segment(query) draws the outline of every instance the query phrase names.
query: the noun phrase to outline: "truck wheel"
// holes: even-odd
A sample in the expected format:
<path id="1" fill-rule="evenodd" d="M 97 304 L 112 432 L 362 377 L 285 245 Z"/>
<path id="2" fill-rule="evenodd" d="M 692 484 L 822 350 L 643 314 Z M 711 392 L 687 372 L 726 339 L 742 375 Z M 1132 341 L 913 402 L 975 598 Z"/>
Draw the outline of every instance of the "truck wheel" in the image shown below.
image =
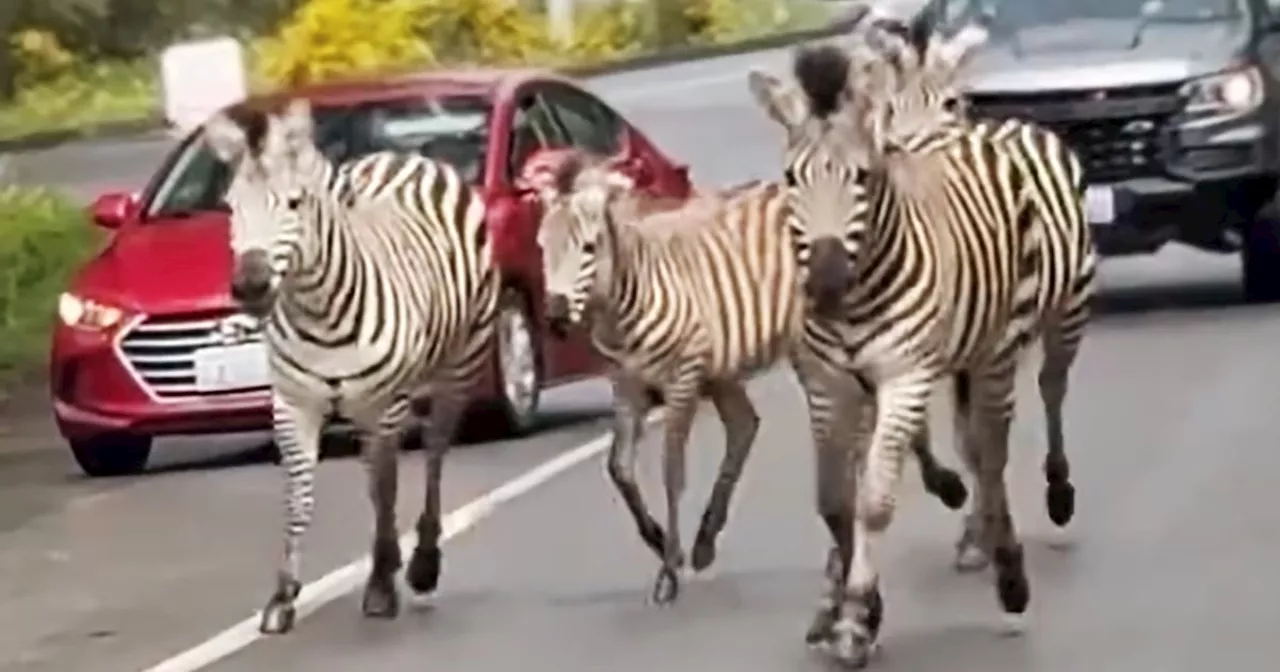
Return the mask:
<path id="1" fill-rule="evenodd" d="M 520 435 L 530 430 L 535 423 L 543 382 L 536 330 L 523 295 L 517 290 L 509 288 L 504 290 L 499 300 L 496 322 L 495 373 L 498 395 L 496 402 L 497 419 L 502 426 L 495 428 L 507 435 Z"/>
<path id="2" fill-rule="evenodd" d="M 130 475 L 141 473 L 145 468 L 150 455 L 151 437 L 135 435 L 117 434 L 95 437 L 91 439 L 70 441 L 70 446 L 74 457 L 81 470 L 90 477 L 106 477 Z"/>
<path id="3" fill-rule="evenodd" d="M 1261 208 L 1251 222 L 1247 223 L 1241 252 L 1242 260 L 1242 275 L 1245 300 L 1250 303 L 1270 303 L 1280 301 L 1280 208 L 1274 200 Z"/>

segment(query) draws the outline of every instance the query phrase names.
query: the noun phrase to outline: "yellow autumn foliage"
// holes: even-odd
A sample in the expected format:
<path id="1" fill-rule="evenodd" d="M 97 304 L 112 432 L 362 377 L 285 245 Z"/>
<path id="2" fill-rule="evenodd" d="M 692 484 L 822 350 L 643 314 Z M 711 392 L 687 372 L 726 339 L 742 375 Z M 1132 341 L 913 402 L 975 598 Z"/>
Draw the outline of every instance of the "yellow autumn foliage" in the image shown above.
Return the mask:
<path id="1" fill-rule="evenodd" d="M 282 25 L 277 34 L 256 44 L 254 50 L 260 78 L 269 84 L 293 86 L 341 76 L 445 64 L 526 65 L 559 65 L 607 60 L 641 52 L 654 43 L 653 4 L 631 0 L 614 0 L 579 4 L 574 15 L 575 34 L 563 43 L 551 38 L 546 17 L 517 0 L 308 0 Z M 759 24 L 774 21 L 782 0 L 688 0 L 685 16 L 693 42 L 717 42 L 730 39 Z"/>
<path id="2" fill-rule="evenodd" d="M 54 33 L 37 29 L 25 29 L 17 32 L 9 36 L 8 45 L 0 43 L 0 47 L 8 48 L 15 58 L 20 80 L 26 84 L 53 79 L 69 71 L 76 63 L 75 55 L 65 48 Z"/>
<path id="3" fill-rule="evenodd" d="M 580 7 L 574 14 L 574 35 L 564 49 L 565 55 L 576 61 L 597 61 L 623 57 L 642 50 L 647 38 L 644 14 L 632 0 L 614 0 L 610 2 Z"/>
<path id="4" fill-rule="evenodd" d="M 424 5 L 420 0 L 308 0 L 281 27 L 277 34 L 261 43 L 256 50 L 259 66 L 268 80 L 274 83 L 291 86 L 305 84 L 352 73 L 376 71 L 430 64 L 436 62 L 435 53 L 422 37 Z"/>
<path id="5" fill-rule="evenodd" d="M 503 65 L 543 62 L 554 54 L 557 45 L 549 38 L 546 18 L 530 11 L 513 0 L 418 0 L 423 10 L 422 33 L 442 56 L 441 61 Z"/>
<path id="6" fill-rule="evenodd" d="M 787 24 L 792 19 L 788 1 L 784 0 L 690 0 L 686 13 L 686 17 L 699 41 L 718 43 L 739 39 L 749 35 L 760 34 L 774 27 Z"/>

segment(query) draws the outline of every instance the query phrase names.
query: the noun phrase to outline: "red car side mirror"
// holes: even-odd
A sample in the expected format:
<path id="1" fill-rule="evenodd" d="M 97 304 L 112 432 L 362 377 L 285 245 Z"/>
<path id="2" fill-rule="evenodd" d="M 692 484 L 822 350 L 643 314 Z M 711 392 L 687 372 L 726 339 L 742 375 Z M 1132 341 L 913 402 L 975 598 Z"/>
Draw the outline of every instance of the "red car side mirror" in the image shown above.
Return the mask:
<path id="1" fill-rule="evenodd" d="M 123 192 L 109 192 L 98 196 L 90 207 L 90 216 L 94 223 L 103 228 L 111 230 L 117 229 L 137 215 L 138 201 L 135 194 Z"/>

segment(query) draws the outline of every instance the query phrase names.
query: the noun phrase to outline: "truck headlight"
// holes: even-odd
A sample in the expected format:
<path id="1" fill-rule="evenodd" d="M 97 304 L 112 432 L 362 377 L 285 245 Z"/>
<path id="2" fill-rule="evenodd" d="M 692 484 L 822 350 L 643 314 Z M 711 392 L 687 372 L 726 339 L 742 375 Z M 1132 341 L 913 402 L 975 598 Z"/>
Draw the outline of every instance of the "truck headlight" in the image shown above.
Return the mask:
<path id="1" fill-rule="evenodd" d="M 119 308 L 104 303 L 82 298 L 70 293 L 62 293 L 59 297 L 57 309 L 59 318 L 64 325 L 75 328 L 90 331 L 102 331 L 110 329 L 120 323 L 124 312 Z"/>
<path id="2" fill-rule="evenodd" d="M 1235 69 L 1190 81 L 1184 86 L 1183 93 L 1187 99 L 1187 112 L 1208 112 L 1241 113 L 1251 111 L 1261 105 L 1263 97 L 1263 84 L 1259 71 L 1254 66 L 1241 69 Z"/>

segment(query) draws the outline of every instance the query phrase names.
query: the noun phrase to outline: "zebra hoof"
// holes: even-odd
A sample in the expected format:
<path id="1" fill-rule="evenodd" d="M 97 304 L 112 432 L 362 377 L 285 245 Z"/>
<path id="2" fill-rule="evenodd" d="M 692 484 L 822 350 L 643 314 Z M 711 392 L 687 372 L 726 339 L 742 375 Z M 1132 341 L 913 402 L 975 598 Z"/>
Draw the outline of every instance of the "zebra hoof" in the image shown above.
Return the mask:
<path id="1" fill-rule="evenodd" d="M 261 614 L 259 629 L 262 634 L 283 634 L 292 630 L 296 620 L 296 614 L 295 601 L 301 591 L 301 583 L 287 574 L 282 573 L 277 579 L 277 587 Z"/>
<path id="2" fill-rule="evenodd" d="M 870 660 L 873 649 L 873 643 L 864 637 L 857 636 L 850 630 L 840 627 L 836 627 L 837 633 L 833 639 L 830 648 L 832 656 L 841 667 L 848 670 L 860 670 L 866 668 Z"/>
<path id="3" fill-rule="evenodd" d="M 418 546 L 414 551 L 405 574 L 406 581 L 415 593 L 422 595 L 430 593 L 437 588 L 442 565 L 442 554 L 439 546 L 427 547 Z"/>
<path id="4" fill-rule="evenodd" d="M 833 608 L 821 608 L 815 614 L 805 633 L 805 643 L 811 646 L 829 645 L 834 636 L 834 628 L 839 616 L 838 610 Z"/>
<path id="5" fill-rule="evenodd" d="M 655 604 L 662 606 L 670 605 L 678 598 L 680 586 L 678 574 L 674 568 L 663 566 L 659 571 L 652 590 L 652 599 Z"/>
<path id="6" fill-rule="evenodd" d="M 699 534 L 691 551 L 690 561 L 692 569 L 696 572 L 702 572 L 713 564 L 717 555 L 716 541 L 712 538 Z"/>
<path id="7" fill-rule="evenodd" d="M 1051 482 L 1046 489 L 1046 508 L 1050 520 L 1059 527 L 1065 526 L 1073 518 L 1075 507 L 1075 488 L 1070 482 Z"/>
<path id="8" fill-rule="evenodd" d="M 1030 596 L 1029 584 L 1025 572 L 1022 549 L 1016 546 L 1011 548 L 998 548 L 993 556 L 996 569 L 997 594 L 1004 611 L 1011 614 L 1023 614 L 1028 607 Z"/>
<path id="9" fill-rule="evenodd" d="M 927 489 L 933 494 L 950 510 L 959 510 L 967 502 L 968 492 L 962 478 L 955 471 L 941 467 L 932 477 L 926 485 Z"/>
<path id="10" fill-rule="evenodd" d="M 883 620 L 884 604 L 878 585 L 869 590 L 864 599 L 864 602 L 866 610 L 865 621 L 866 630 L 871 640 L 877 641 Z"/>
<path id="11" fill-rule="evenodd" d="M 363 615 L 369 618 L 392 619 L 398 617 L 400 605 L 398 592 L 391 577 L 379 577 L 371 576 L 365 588 L 361 606 Z"/>
<path id="12" fill-rule="evenodd" d="M 960 573 L 972 573 L 984 570 L 990 565 L 990 558 L 973 539 L 973 535 L 966 530 L 956 544 L 955 551 L 954 568 Z"/>
<path id="13" fill-rule="evenodd" d="M 262 634 L 274 635 L 289 633 L 294 627 L 296 619 L 296 609 L 292 602 L 276 602 L 274 598 L 263 610 L 260 621 L 259 630 Z"/>

